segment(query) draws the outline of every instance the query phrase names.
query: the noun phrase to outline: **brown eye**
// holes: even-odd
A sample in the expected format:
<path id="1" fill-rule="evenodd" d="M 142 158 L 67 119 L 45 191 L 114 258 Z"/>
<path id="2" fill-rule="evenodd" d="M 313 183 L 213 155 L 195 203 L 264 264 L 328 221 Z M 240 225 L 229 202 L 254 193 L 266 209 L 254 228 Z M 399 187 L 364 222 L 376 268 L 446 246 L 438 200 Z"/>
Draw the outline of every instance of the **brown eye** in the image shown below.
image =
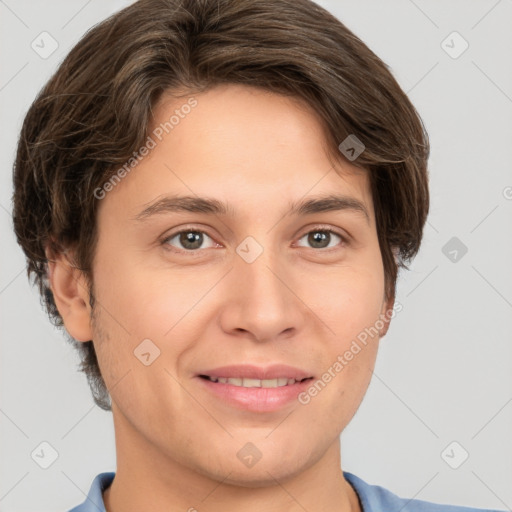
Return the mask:
<path id="1" fill-rule="evenodd" d="M 202 247 L 206 239 L 211 239 L 205 232 L 201 231 L 188 229 L 180 231 L 168 237 L 164 240 L 164 244 L 167 244 L 180 250 L 191 251 L 195 251 L 199 249 L 204 249 L 209 247 Z M 178 245 L 170 242 L 177 240 Z M 215 246 L 212 243 L 210 247 Z"/>
<path id="2" fill-rule="evenodd" d="M 318 229 L 309 232 L 302 236 L 300 240 L 307 238 L 307 242 L 311 248 L 318 249 L 324 249 L 334 247 L 340 243 L 345 241 L 343 237 L 331 230 Z"/>

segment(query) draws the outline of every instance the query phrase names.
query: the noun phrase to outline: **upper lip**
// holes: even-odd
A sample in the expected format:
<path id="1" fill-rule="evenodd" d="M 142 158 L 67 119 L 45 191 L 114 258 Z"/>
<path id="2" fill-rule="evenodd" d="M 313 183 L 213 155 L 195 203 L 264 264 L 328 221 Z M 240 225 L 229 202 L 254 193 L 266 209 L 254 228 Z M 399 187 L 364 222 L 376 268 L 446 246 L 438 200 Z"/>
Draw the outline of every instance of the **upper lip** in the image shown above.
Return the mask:
<path id="1" fill-rule="evenodd" d="M 202 375 L 215 378 L 250 378 L 262 380 L 267 379 L 274 379 L 281 378 L 294 379 L 298 381 L 311 377 L 311 374 L 301 369 L 287 365 L 281 364 L 275 364 L 270 366 L 262 367 L 251 365 L 233 365 L 220 367 L 199 372 L 198 376 Z"/>

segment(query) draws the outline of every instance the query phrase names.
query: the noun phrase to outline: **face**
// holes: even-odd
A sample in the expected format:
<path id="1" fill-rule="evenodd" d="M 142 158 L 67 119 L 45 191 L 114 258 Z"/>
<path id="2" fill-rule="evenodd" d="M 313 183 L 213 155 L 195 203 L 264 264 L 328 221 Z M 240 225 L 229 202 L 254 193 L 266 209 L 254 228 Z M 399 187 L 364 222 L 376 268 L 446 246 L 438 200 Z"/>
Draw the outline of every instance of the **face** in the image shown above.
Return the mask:
<path id="1" fill-rule="evenodd" d="M 166 96 L 154 107 L 154 121 L 149 130 L 156 146 L 100 200 L 98 215 L 98 243 L 92 272 L 96 303 L 91 331 L 103 376 L 111 394 L 117 436 L 129 441 L 130 449 L 154 461 L 174 463 L 215 479 L 250 486 L 266 485 L 273 478 L 286 479 L 319 462 L 337 444 L 339 434 L 354 416 L 370 381 L 378 346 L 378 335 L 361 344 L 361 333 L 374 325 L 393 304 L 384 302 L 384 275 L 367 173 L 343 160 L 334 165 L 327 152 L 325 135 L 316 113 L 298 100 L 247 87 L 228 85 L 194 95 L 195 102 Z M 179 111 L 168 134 L 160 127 Z"/>

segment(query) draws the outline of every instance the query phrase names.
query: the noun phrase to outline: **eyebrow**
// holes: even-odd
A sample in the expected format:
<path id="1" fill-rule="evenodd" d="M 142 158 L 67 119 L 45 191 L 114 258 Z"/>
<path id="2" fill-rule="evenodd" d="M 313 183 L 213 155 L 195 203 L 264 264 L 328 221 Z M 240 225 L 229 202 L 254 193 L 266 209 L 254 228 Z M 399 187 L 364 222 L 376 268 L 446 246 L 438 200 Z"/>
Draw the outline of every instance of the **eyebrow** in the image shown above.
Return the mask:
<path id="1" fill-rule="evenodd" d="M 143 210 L 134 217 L 134 220 L 143 221 L 156 215 L 173 212 L 183 212 L 200 213 L 212 215 L 223 215 L 236 216 L 236 212 L 232 206 L 212 198 L 193 196 L 165 196 L 150 204 Z M 310 198 L 306 200 L 290 203 L 288 212 L 285 215 L 309 215 L 317 213 L 332 211 L 351 211 L 355 213 L 361 214 L 365 217 L 368 224 L 370 224 L 370 219 L 368 211 L 365 205 L 359 200 L 353 197 L 342 195 L 334 195 L 330 195 Z"/>

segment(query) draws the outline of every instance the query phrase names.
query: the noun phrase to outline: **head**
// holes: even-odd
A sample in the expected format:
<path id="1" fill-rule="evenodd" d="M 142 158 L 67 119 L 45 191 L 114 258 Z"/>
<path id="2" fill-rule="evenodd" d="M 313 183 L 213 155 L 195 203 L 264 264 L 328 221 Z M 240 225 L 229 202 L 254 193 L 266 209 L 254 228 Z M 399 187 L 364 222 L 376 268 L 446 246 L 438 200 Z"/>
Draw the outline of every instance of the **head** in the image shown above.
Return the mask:
<path id="1" fill-rule="evenodd" d="M 16 234 L 52 321 L 64 329 L 78 351 L 96 403 L 106 411 L 111 408 L 150 444 L 189 467 L 221 477 L 232 469 L 223 452 L 233 455 L 246 440 L 272 456 L 262 457 L 261 472 L 274 470 L 276 457 L 290 461 L 287 471 L 317 461 L 354 415 L 369 384 L 379 340 L 388 329 L 398 273 L 418 253 L 428 209 L 428 138 L 418 114 L 383 62 L 338 20 L 309 0 L 140 0 L 91 29 L 72 50 L 31 106 L 21 130 L 14 172 L 14 222 Z M 205 409 L 201 374 L 215 367 L 245 363 L 265 366 L 277 361 L 308 371 L 315 382 L 331 369 L 331 379 L 315 393 L 304 389 L 303 399 L 287 406 L 295 411 L 271 437 L 265 437 L 284 410 L 259 413 L 243 411 L 214 399 Z M 333 366 L 363 331 L 381 319 L 379 330 L 339 372 Z M 365 145 L 355 157 L 346 150 L 356 138 Z M 220 454 L 216 460 L 205 459 L 213 438 Z M 165 198 L 187 195 L 179 210 Z M 334 196 L 348 199 L 341 208 L 332 209 Z M 292 431 L 308 440 L 297 444 L 289 435 Z M 315 205 L 292 208 L 315 198 Z M 255 479 L 254 472 L 239 478 Z"/>

